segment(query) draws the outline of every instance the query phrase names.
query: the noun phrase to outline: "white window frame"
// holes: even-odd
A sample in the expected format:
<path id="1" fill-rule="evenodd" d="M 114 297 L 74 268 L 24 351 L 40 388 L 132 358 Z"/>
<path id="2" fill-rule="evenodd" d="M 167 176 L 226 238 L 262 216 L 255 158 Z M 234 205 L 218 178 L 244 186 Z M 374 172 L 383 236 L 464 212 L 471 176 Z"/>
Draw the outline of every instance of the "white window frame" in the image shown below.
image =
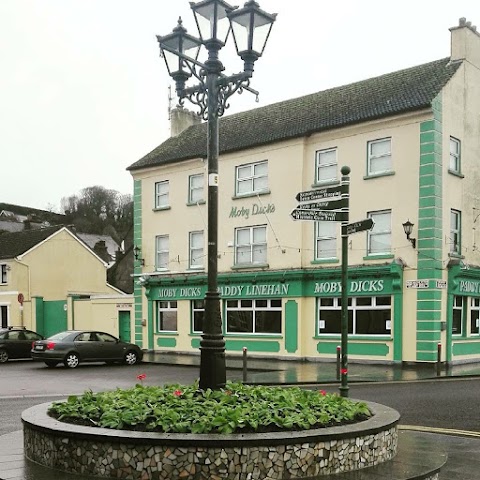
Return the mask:
<path id="1" fill-rule="evenodd" d="M 0 284 L 3 285 L 7 284 L 8 282 L 8 271 L 7 264 L 0 264 Z"/>
<path id="2" fill-rule="evenodd" d="M 189 269 L 204 269 L 204 230 L 196 231 L 189 232 Z M 194 245 L 194 237 L 201 238 L 201 246 Z"/>
<path id="3" fill-rule="evenodd" d="M 315 260 L 319 260 L 335 258 L 337 257 L 337 226 L 336 222 L 318 221 L 320 222 L 315 222 Z M 328 243 L 332 243 L 333 241 L 333 246 L 328 249 L 324 247 L 322 249 L 322 243 L 324 246 Z M 325 229 L 333 231 L 333 235 L 329 232 L 326 233 L 322 232 L 322 227 L 325 227 Z"/>
<path id="4" fill-rule="evenodd" d="M 156 270 L 168 270 L 169 266 L 169 235 L 158 235 L 155 239 L 155 262 Z M 166 246 L 159 244 L 166 239 Z M 166 255 L 166 260 L 159 260 L 164 257 L 165 257 Z"/>
<path id="5" fill-rule="evenodd" d="M 367 175 L 369 176 L 380 175 L 386 173 L 391 172 L 393 168 L 392 159 L 392 140 L 390 136 L 385 138 L 369 141 L 367 144 Z M 374 155 L 372 152 L 372 147 L 377 144 L 389 142 L 389 149 L 388 153 L 384 153 L 379 155 Z M 374 170 L 372 167 L 372 162 L 379 159 L 384 159 L 389 157 L 389 164 L 387 168 L 380 170 Z"/>
<path id="6" fill-rule="evenodd" d="M 371 296 L 349 297 L 348 302 L 349 302 L 348 306 L 349 320 L 351 314 L 352 324 L 352 331 L 349 330 L 348 335 L 373 336 L 380 336 L 391 335 L 392 329 L 393 305 L 393 298 L 389 295 L 379 295 L 377 296 Z M 341 298 L 337 297 L 318 297 L 316 309 L 318 318 L 317 327 L 317 335 L 321 336 L 324 335 L 341 334 Z M 385 326 L 385 330 L 391 333 L 357 333 L 357 311 L 374 310 L 383 311 L 390 310 L 390 315 L 389 324 Z M 322 325 L 321 312 L 322 310 L 329 311 L 336 311 L 339 319 L 338 332 L 321 332 L 322 328 L 326 328 Z M 386 305 L 381 304 L 377 304 L 377 298 L 390 297 L 390 304 Z M 371 305 L 357 305 L 358 301 L 367 298 L 371 299 Z M 332 301 L 332 305 L 322 307 L 321 303 L 322 300 Z"/>
<path id="7" fill-rule="evenodd" d="M 456 295 L 453 296 L 452 317 L 452 336 L 462 336 L 464 327 L 464 312 L 465 314 L 464 305 L 464 297 Z M 453 332 L 454 322 L 454 312 L 460 312 L 460 332 Z"/>
<path id="8" fill-rule="evenodd" d="M 235 246 L 234 250 L 235 254 L 234 259 L 236 266 L 247 265 L 265 265 L 267 262 L 267 225 L 259 225 L 257 226 L 243 227 L 235 229 Z M 249 231 L 249 238 L 248 242 L 240 244 L 238 240 L 239 233 L 244 232 Z M 260 230 L 264 230 L 264 235 L 265 241 L 259 242 L 254 241 L 255 233 Z M 261 258 L 257 260 L 254 258 L 256 250 L 259 254 L 263 254 Z"/>
<path id="9" fill-rule="evenodd" d="M 205 320 L 205 300 L 203 299 L 194 299 L 196 300 L 191 300 L 191 327 L 192 333 L 203 333 L 203 324 Z M 202 330 L 199 330 L 195 329 L 195 313 L 200 313 L 200 311 L 203 315 L 202 322 Z"/>
<path id="10" fill-rule="evenodd" d="M 315 164 L 316 168 L 315 173 L 315 183 L 329 183 L 337 181 L 338 169 L 337 152 L 337 148 L 335 147 L 333 148 L 318 150 L 316 153 L 316 159 Z M 335 172 L 334 176 L 326 178 L 322 178 L 321 172 L 331 168 L 331 167 L 335 167 Z M 328 161 L 322 164 L 322 156 L 325 156 L 335 151 L 335 156 L 334 161 Z"/>
<path id="11" fill-rule="evenodd" d="M 176 333 L 178 330 L 178 305 L 176 300 L 159 300 L 156 305 L 157 309 L 157 316 L 156 321 L 157 332 L 161 332 Z M 160 328 L 163 321 L 161 313 L 167 313 L 174 314 L 176 327 L 174 330 L 162 328 Z"/>
<path id="12" fill-rule="evenodd" d="M 155 184 L 155 209 L 163 209 L 169 207 L 169 180 L 157 182 Z"/>
<path id="13" fill-rule="evenodd" d="M 455 209 L 451 209 L 450 212 L 450 254 L 457 255 L 461 255 L 461 211 Z"/>
<path id="14" fill-rule="evenodd" d="M 268 192 L 268 160 L 263 160 L 263 161 L 237 166 L 235 172 L 235 196 L 242 196 L 265 192 Z M 255 183 L 259 180 L 261 181 L 266 178 L 266 185 L 260 188 L 256 188 Z M 256 168 L 264 165 L 266 165 L 266 173 L 257 173 Z M 240 186 L 248 183 L 250 183 L 250 187 L 243 191 L 241 191 Z M 240 172 L 247 171 L 247 175 L 240 177 Z"/>
<path id="15" fill-rule="evenodd" d="M 480 335 L 480 297 L 470 297 L 470 335 Z M 475 311 L 477 313 L 474 315 Z"/>
<path id="16" fill-rule="evenodd" d="M 226 300 L 226 329 L 227 333 L 233 335 L 252 334 L 261 336 L 268 335 L 282 335 L 283 313 L 282 300 L 278 298 L 272 299 L 230 299 Z M 257 332 L 256 323 L 256 312 L 264 312 L 267 311 L 273 311 L 280 312 L 280 331 L 276 332 Z M 252 331 L 239 332 L 231 331 L 229 329 L 228 313 L 233 311 L 239 311 L 252 312 Z M 275 301 L 275 305 L 271 304 Z"/>
<path id="17" fill-rule="evenodd" d="M 189 175 L 188 203 L 191 204 L 205 203 L 204 190 L 204 174 L 203 173 L 199 174 Z M 201 178 L 201 185 L 194 185 L 195 180 L 199 180 L 197 179 Z"/>
<path id="18" fill-rule="evenodd" d="M 449 147 L 450 152 L 449 155 L 449 171 L 456 173 L 461 173 L 461 144 L 460 140 L 454 137 L 450 136 Z"/>
<path id="19" fill-rule="evenodd" d="M 392 221 L 392 213 L 390 209 L 380 211 L 368 212 L 367 217 L 372 219 L 374 221 L 374 225 L 372 229 L 367 232 L 367 255 L 378 255 L 391 254 L 392 244 L 392 231 L 391 227 Z M 382 236 L 388 239 L 388 245 L 385 241 L 385 249 L 381 250 L 373 251 L 372 246 L 373 241 Z M 381 230 L 381 222 L 375 219 L 380 215 L 386 215 L 387 213 L 390 217 L 389 227 Z"/>

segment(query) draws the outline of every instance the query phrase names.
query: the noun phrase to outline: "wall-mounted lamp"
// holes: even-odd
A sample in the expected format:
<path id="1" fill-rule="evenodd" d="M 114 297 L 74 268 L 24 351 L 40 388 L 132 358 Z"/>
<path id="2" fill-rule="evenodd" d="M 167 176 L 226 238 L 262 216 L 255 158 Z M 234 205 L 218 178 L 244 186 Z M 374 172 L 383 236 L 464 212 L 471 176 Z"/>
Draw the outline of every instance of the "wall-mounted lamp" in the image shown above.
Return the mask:
<path id="1" fill-rule="evenodd" d="M 134 257 L 136 261 L 139 261 L 141 266 L 144 266 L 145 264 L 145 260 L 140 256 L 141 252 L 141 248 L 137 245 L 136 244 L 133 250 L 134 252 Z"/>
<path id="2" fill-rule="evenodd" d="M 413 248 L 416 248 L 416 239 L 410 237 L 414 224 L 407 220 L 407 222 L 403 223 L 403 228 L 406 235 L 407 241 L 408 239 L 411 243 Z"/>

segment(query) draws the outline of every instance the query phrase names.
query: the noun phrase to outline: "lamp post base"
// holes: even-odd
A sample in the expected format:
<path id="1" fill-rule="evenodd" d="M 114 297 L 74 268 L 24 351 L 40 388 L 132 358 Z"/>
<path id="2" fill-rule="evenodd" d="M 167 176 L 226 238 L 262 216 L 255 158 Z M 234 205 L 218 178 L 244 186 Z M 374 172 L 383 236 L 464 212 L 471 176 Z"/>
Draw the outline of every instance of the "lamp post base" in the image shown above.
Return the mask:
<path id="1" fill-rule="evenodd" d="M 222 336 L 212 335 L 203 335 L 200 345 L 200 352 L 201 356 L 200 361 L 200 381 L 199 385 L 200 389 L 205 390 L 209 388 L 213 390 L 217 390 L 224 387 L 226 382 L 225 346 L 225 343 Z"/>

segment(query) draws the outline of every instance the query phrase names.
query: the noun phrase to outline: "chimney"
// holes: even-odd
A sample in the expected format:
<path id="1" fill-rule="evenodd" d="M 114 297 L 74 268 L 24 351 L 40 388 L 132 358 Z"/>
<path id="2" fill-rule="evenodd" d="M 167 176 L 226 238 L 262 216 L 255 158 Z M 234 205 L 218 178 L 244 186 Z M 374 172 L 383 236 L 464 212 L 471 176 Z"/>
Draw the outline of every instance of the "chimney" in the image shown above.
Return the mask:
<path id="1" fill-rule="evenodd" d="M 109 254 L 106 246 L 105 241 L 101 240 L 97 241 L 93 249 L 94 252 L 103 260 L 107 263 L 108 263 L 112 260 L 110 255 Z"/>
<path id="2" fill-rule="evenodd" d="M 464 60 L 479 68 L 480 68 L 480 34 L 477 30 L 476 26 L 467 21 L 465 17 L 459 18 L 459 25 L 454 27 L 450 28 L 451 36 L 451 61 Z"/>
<path id="3" fill-rule="evenodd" d="M 171 110 L 170 115 L 171 137 L 177 136 L 189 127 L 201 123 L 201 118 L 197 114 L 182 107 L 179 106 Z"/>

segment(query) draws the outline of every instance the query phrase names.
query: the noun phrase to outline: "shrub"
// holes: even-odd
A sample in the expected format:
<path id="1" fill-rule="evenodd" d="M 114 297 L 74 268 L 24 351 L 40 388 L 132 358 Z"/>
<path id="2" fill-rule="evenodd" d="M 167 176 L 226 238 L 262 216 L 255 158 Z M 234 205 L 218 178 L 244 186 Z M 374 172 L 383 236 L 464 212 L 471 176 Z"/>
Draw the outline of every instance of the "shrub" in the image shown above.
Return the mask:
<path id="1" fill-rule="evenodd" d="M 334 426 L 361 421 L 370 417 L 371 413 L 365 403 L 352 401 L 334 394 L 328 394 L 323 391 L 306 390 L 296 387 L 278 387 L 256 386 L 227 382 L 225 388 L 218 390 L 200 390 L 197 383 L 191 386 L 167 385 L 162 387 L 137 385 L 132 389 L 98 393 L 87 391 L 81 396 L 70 396 L 66 402 L 54 402 L 49 409 L 49 414 L 63 422 L 117 429 L 159 432 L 190 433 L 218 433 L 222 434 L 298 430 Z"/>

